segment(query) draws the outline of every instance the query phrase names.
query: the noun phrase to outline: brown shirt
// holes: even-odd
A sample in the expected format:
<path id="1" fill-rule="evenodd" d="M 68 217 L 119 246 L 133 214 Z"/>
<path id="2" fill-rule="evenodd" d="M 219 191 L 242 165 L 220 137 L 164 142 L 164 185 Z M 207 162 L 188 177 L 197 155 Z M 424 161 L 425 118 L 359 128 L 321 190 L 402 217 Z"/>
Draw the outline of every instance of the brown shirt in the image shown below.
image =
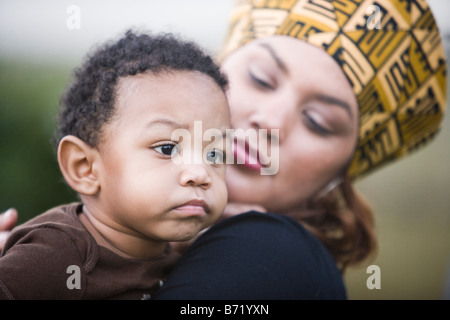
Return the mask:
<path id="1" fill-rule="evenodd" d="M 135 260 L 122 257 L 102 246 L 98 245 L 92 236 L 81 222 L 78 215 L 82 210 L 82 203 L 73 203 L 54 208 L 15 228 L 10 235 L 0 258 L 0 299 L 147 299 L 160 285 L 160 281 L 166 278 L 171 268 L 178 259 L 178 255 L 168 246 L 165 253 L 157 257 L 147 260 Z"/>

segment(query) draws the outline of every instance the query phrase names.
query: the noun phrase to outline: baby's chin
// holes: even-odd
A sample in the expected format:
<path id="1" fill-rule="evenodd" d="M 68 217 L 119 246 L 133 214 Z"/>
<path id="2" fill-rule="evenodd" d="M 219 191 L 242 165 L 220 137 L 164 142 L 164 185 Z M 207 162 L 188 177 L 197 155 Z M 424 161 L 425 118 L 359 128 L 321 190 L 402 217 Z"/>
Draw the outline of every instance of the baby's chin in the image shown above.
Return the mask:
<path id="1" fill-rule="evenodd" d="M 183 230 L 182 232 L 178 232 L 177 234 L 169 235 L 168 234 L 167 241 L 170 242 L 183 242 L 190 241 L 196 238 L 199 234 L 200 233 L 206 229 L 210 225 L 206 226 L 202 225 L 201 227 L 195 227 L 188 229 Z"/>

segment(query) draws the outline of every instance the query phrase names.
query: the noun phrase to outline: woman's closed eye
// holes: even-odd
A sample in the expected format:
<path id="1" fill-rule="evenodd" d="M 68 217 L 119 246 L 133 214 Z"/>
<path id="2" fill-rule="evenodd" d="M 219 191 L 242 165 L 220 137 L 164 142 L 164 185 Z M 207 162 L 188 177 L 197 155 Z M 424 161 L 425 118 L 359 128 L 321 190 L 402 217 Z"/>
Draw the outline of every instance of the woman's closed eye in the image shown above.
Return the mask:
<path id="1" fill-rule="evenodd" d="M 271 89 L 273 90 L 274 88 L 269 82 L 265 80 L 261 77 L 256 75 L 255 73 L 250 70 L 249 69 L 248 73 L 251 80 L 259 87 L 265 89 Z"/>
<path id="2" fill-rule="evenodd" d="M 303 111 L 302 113 L 304 117 L 306 124 L 307 127 L 314 132 L 320 135 L 325 136 L 331 135 L 333 133 L 332 130 L 326 127 L 322 124 L 313 116 L 309 113 L 307 111 Z"/>

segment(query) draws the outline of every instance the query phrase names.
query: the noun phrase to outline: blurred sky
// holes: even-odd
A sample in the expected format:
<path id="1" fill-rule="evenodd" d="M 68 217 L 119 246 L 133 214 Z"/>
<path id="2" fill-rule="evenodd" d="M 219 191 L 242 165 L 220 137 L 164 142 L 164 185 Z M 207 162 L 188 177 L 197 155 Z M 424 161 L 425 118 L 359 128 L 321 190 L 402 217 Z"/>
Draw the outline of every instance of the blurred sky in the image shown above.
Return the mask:
<path id="1" fill-rule="evenodd" d="M 0 56 L 17 59 L 24 58 L 51 62 L 79 60 L 95 43 L 101 42 L 112 37 L 116 37 L 127 28 L 132 27 L 145 30 L 175 32 L 198 42 L 205 48 L 215 53 L 222 43 L 232 2 L 231 0 L 195 0 L 191 1 L 181 0 L 128 0 L 124 1 L 110 0 L 1 0 L 0 5 Z M 73 4 L 80 9 L 80 29 L 71 29 L 66 26 L 72 12 L 66 12 Z"/>
<path id="2" fill-rule="evenodd" d="M 205 48 L 211 50 L 213 54 L 218 51 L 225 35 L 229 14 L 233 0 L 119 0 L 0 0 L 0 56 L 17 59 L 26 57 L 33 60 L 53 62 L 65 61 L 78 62 L 81 58 L 94 44 L 116 36 L 127 28 L 132 27 L 148 30 L 176 32 L 198 42 Z M 447 43 L 450 36 L 450 0 L 428 0 Z M 67 10 L 72 4 L 80 8 L 80 29 L 69 29 L 66 24 L 71 15 Z"/>

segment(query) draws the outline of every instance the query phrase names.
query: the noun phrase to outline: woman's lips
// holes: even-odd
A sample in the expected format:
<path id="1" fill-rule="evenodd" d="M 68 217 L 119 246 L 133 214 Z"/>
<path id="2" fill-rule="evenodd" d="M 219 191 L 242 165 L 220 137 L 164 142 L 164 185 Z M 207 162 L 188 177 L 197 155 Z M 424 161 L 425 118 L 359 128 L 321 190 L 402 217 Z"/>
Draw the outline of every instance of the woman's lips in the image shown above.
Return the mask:
<path id="1" fill-rule="evenodd" d="M 242 165 L 250 170 L 259 172 L 263 166 L 259 160 L 258 150 L 251 149 L 248 143 L 246 142 L 235 140 L 233 145 L 233 149 L 235 164 L 239 164 Z"/>

